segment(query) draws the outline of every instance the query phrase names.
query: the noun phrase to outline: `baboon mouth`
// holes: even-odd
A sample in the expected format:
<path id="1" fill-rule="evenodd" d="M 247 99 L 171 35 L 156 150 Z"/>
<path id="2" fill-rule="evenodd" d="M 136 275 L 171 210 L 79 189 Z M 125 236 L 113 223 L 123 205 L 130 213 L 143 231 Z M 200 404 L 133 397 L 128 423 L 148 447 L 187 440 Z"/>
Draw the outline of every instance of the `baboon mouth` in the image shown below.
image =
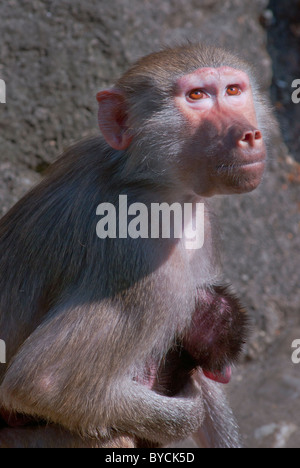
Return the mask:
<path id="1" fill-rule="evenodd" d="M 203 372 L 205 376 L 209 379 L 223 384 L 227 384 L 230 382 L 231 378 L 231 367 L 229 366 L 225 366 L 222 371 L 214 371 L 214 372 L 203 369 Z"/>
<path id="2" fill-rule="evenodd" d="M 258 169 L 265 165 L 265 159 L 261 159 L 261 160 L 248 161 L 237 163 L 225 164 L 221 164 L 217 167 L 217 171 L 220 172 L 226 171 L 229 172 L 233 172 L 237 170 L 248 169 Z"/>

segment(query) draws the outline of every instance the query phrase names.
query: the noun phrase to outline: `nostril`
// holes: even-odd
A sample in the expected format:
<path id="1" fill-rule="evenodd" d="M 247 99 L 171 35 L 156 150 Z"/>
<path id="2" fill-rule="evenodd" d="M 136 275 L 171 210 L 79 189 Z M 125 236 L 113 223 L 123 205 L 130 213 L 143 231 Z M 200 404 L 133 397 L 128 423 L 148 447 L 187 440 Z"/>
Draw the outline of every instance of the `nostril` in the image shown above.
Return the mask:
<path id="1" fill-rule="evenodd" d="M 247 132 L 249 133 L 246 133 L 242 139 L 242 141 L 246 142 L 250 142 L 253 138 L 253 136 L 251 132 Z"/>
<path id="2" fill-rule="evenodd" d="M 256 130 L 258 131 L 255 131 L 255 140 L 261 140 L 262 139 L 262 135 L 260 131 Z"/>
<path id="3" fill-rule="evenodd" d="M 258 130 L 252 130 L 254 131 L 249 131 L 244 134 L 240 141 L 243 145 L 245 145 L 253 147 L 261 140 L 262 140 L 262 135 L 260 131 Z"/>

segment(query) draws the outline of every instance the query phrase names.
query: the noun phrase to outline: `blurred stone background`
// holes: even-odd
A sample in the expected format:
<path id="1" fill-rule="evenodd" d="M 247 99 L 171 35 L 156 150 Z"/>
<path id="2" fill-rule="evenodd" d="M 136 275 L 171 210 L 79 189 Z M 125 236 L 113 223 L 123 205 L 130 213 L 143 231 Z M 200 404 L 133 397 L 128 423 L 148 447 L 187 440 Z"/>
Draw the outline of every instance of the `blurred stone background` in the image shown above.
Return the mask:
<path id="1" fill-rule="evenodd" d="M 300 367 L 291 362 L 292 341 L 300 337 L 299 235 L 300 225 L 300 166 L 296 161 L 300 161 L 300 105 L 291 103 L 292 81 L 300 76 L 300 0 L 171 0 L 30 0 L 7 0 L 0 3 L 0 78 L 5 80 L 7 88 L 7 104 L 0 104 L 0 215 L 4 214 L 30 187 L 41 179 L 44 170 L 71 142 L 97 131 L 97 108 L 95 95 L 98 90 L 107 86 L 124 71 L 132 61 L 165 45 L 179 44 L 188 39 L 194 41 L 202 40 L 231 48 L 256 66 L 263 90 L 270 95 L 281 127 L 273 128 L 268 168 L 263 184 L 253 194 L 231 197 L 216 198 L 215 203 L 222 224 L 225 274 L 241 295 L 250 312 L 253 322 L 253 332 L 241 363 L 235 370 L 232 382 L 228 387 L 229 397 L 240 425 L 245 447 L 300 447 Z"/>

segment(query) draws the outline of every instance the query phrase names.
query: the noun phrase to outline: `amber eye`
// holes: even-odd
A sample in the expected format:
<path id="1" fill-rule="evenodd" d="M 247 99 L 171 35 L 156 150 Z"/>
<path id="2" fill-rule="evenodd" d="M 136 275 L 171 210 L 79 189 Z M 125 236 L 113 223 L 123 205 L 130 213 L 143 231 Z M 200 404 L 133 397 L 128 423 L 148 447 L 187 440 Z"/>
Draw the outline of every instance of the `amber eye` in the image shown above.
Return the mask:
<path id="1" fill-rule="evenodd" d="M 188 95 L 190 99 L 195 100 L 200 100 L 204 98 L 206 96 L 204 92 L 200 89 L 196 89 L 192 91 Z"/>
<path id="2" fill-rule="evenodd" d="M 241 91 L 239 87 L 240 86 L 234 85 L 227 87 L 227 94 L 231 96 L 241 95 Z"/>

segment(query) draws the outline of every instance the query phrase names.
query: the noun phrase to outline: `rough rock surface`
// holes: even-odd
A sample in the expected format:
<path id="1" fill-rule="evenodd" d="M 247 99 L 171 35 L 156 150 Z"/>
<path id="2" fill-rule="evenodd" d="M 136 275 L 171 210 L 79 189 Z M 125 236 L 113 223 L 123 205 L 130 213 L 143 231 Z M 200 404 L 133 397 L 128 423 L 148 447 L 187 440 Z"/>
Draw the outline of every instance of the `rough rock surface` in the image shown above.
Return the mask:
<path id="1" fill-rule="evenodd" d="M 0 104 L 0 214 L 4 213 L 31 185 L 38 181 L 44 168 L 73 141 L 91 133 L 97 132 L 95 95 L 98 90 L 108 85 L 136 58 L 159 48 L 163 44 L 181 43 L 186 39 L 212 42 L 232 48 L 256 66 L 264 91 L 269 91 L 272 78 L 272 63 L 267 51 L 267 33 L 263 26 L 274 26 L 272 12 L 266 11 L 268 0 L 109 0 L 67 0 L 62 2 L 57 0 L 8 0 L 0 3 L 0 77 L 7 82 L 7 104 Z M 300 367 L 291 363 L 291 342 L 300 336 L 299 241 L 300 219 L 300 167 L 294 160 L 283 143 L 279 129 L 273 130 L 268 170 L 264 182 L 258 190 L 249 195 L 216 199 L 216 208 L 220 215 L 223 232 L 225 274 L 241 293 L 253 319 L 253 333 L 242 362 L 235 372 L 233 382 L 229 386 L 230 397 L 244 436 L 245 445 L 249 447 L 300 447 Z M 273 40 L 273 55 L 277 69 L 279 53 Z M 288 103 L 291 91 L 288 83 L 282 99 Z M 293 71 L 300 78 L 299 59 Z M 291 0 L 283 3 L 298 4 L 295 0 Z M 295 152 L 297 144 L 288 146 Z M 300 138 L 296 132 L 291 138 Z"/>

